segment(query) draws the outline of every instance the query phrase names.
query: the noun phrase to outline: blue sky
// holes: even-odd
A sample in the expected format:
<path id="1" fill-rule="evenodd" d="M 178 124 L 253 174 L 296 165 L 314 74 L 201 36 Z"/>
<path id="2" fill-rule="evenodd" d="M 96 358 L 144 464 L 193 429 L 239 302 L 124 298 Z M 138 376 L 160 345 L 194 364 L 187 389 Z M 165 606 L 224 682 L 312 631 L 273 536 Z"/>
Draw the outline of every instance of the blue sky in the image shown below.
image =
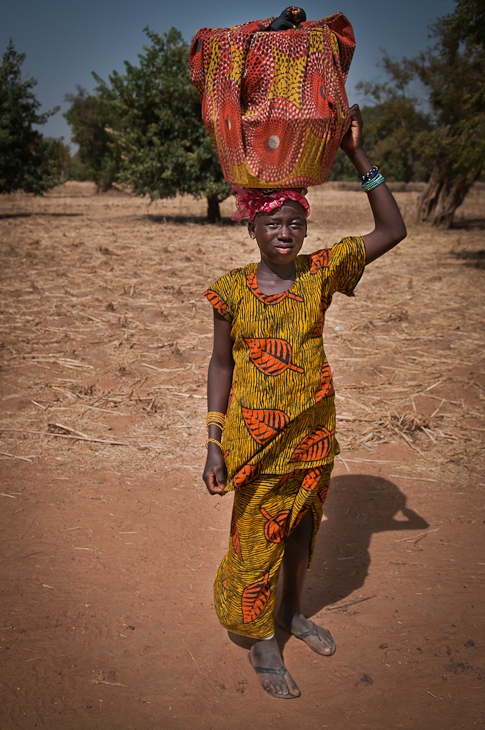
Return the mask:
<path id="1" fill-rule="evenodd" d="M 17 51 L 27 55 L 23 68 L 24 75 L 37 78 L 36 94 L 44 111 L 60 104 L 61 109 L 42 129 L 44 134 L 70 141 L 70 130 L 61 113 L 68 107 L 64 101 L 65 93 L 75 93 L 77 84 L 91 91 L 95 83 L 90 72 L 95 71 L 105 80 L 113 70 L 122 72 L 124 59 L 135 64 L 146 38 L 142 28 L 149 26 L 152 30 L 162 33 L 171 25 L 179 29 L 188 42 L 200 27 L 224 27 L 280 14 L 288 3 L 271 0 L 245 0 L 236 3 L 225 0 L 76 0 L 0 0 L 0 52 L 4 52 L 11 36 Z M 353 92 L 356 81 L 378 79 L 380 71 L 376 66 L 384 48 L 392 57 L 412 56 L 429 45 L 429 23 L 454 9 L 455 0 L 340 0 L 330 3 L 301 0 L 309 19 L 317 19 L 342 10 L 354 26 L 357 45 L 347 87 L 350 102 L 360 101 Z"/>

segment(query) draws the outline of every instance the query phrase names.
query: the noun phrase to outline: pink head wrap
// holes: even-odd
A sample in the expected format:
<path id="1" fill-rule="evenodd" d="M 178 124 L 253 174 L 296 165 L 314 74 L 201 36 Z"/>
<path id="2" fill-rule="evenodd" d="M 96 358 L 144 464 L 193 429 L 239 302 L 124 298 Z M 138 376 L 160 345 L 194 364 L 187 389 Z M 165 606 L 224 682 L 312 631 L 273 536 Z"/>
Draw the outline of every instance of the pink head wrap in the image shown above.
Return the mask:
<path id="1" fill-rule="evenodd" d="M 283 189 L 264 192 L 258 189 L 254 189 L 239 187 L 233 187 L 230 192 L 236 194 L 236 211 L 231 220 L 240 221 L 246 218 L 253 222 L 257 213 L 268 213 L 280 207 L 288 200 L 294 200 L 304 208 L 307 219 L 310 214 L 310 206 L 306 198 L 303 193 L 295 189 Z"/>

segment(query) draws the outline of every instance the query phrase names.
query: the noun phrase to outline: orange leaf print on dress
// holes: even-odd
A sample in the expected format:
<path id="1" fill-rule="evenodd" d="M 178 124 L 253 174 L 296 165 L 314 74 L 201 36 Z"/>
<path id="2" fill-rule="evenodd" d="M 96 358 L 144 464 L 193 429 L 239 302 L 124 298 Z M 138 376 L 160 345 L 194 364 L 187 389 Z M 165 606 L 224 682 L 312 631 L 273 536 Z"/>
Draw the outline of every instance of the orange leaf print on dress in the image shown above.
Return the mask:
<path id="1" fill-rule="evenodd" d="M 282 411 L 275 409 L 251 409 L 242 407 L 242 414 L 247 428 L 253 439 L 262 446 L 266 445 L 282 431 L 286 428 L 290 420 L 288 416 Z"/>
<path id="2" fill-rule="evenodd" d="M 322 426 L 316 426 L 299 444 L 291 456 L 290 461 L 312 461 L 322 459 L 327 457 L 331 450 L 332 442 L 332 433 Z"/>
<path id="3" fill-rule="evenodd" d="M 328 362 L 325 362 L 322 366 L 320 376 L 320 383 L 315 393 L 315 397 L 316 403 L 323 399 L 332 395 L 334 395 L 334 388 L 333 384 L 332 373 Z"/>
<path id="4" fill-rule="evenodd" d="M 298 468 L 284 475 L 283 476 L 280 480 L 278 485 L 279 487 L 283 486 L 286 482 L 297 476 L 306 472 L 307 470 L 303 468 Z"/>
<path id="5" fill-rule="evenodd" d="M 218 313 L 223 317 L 229 313 L 229 311 L 226 303 L 218 293 L 208 288 L 204 293 L 209 302 Z"/>
<path id="6" fill-rule="evenodd" d="M 322 504 L 324 503 L 328 493 L 329 489 L 328 485 L 324 485 L 318 490 L 317 494 L 318 498 Z"/>
<path id="7" fill-rule="evenodd" d="M 261 465 L 262 464 L 258 463 L 254 465 L 245 465 L 237 472 L 233 478 L 235 488 L 241 487 L 246 485 L 250 483 L 256 479 L 259 475 L 261 470 Z"/>
<path id="8" fill-rule="evenodd" d="M 302 481 L 301 487 L 306 491 L 311 491 L 317 487 L 320 480 L 321 476 L 323 470 L 322 467 L 316 467 L 307 471 L 307 473 Z"/>
<path id="9" fill-rule="evenodd" d="M 286 537 L 288 526 L 288 520 L 291 511 L 287 509 L 279 511 L 273 518 L 264 508 L 260 507 L 260 512 L 267 521 L 264 527 L 264 534 L 267 541 L 278 545 Z"/>
<path id="10" fill-rule="evenodd" d="M 279 375 L 289 369 L 301 374 L 304 374 L 304 369 L 296 365 L 291 362 L 292 353 L 291 346 L 286 340 L 275 338 L 244 338 L 245 341 L 250 351 L 250 359 L 260 372 L 266 375 L 273 376 Z"/>
<path id="11" fill-rule="evenodd" d="M 259 288 L 257 281 L 257 277 L 255 272 L 251 272 L 247 277 L 247 284 L 249 289 L 259 301 L 266 305 L 275 305 L 287 298 L 300 302 L 304 302 L 301 296 L 291 293 L 289 290 L 273 294 L 264 294 Z"/>
<path id="12" fill-rule="evenodd" d="M 331 258 L 331 249 L 323 249 L 309 255 L 310 263 L 310 270 L 311 274 L 315 274 L 320 268 L 328 266 Z"/>
<path id="13" fill-rule="evenodd" d="M 267 572 L 262 580 L 260 580 L 246 587 L 242 594 L 242 605 L 243 623 L 249 623 L 253 621 L 261 615 L 265 608 L 271 595 L 271 591 L 269 583 L 269 573 Z"/>

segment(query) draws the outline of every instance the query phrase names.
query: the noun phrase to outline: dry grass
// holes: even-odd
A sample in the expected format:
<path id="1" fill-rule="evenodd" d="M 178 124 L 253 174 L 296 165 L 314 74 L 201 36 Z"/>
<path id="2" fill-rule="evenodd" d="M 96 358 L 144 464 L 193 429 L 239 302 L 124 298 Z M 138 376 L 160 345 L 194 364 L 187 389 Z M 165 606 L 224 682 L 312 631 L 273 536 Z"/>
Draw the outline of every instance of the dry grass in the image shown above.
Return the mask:
<path id="1" fill-rule="evenodd" d="M 199 473 L 203 456 L 206 369 L 211 345 L 211 312 L 201 293 L 212 280 L 232 267 L 254 260 L 255 253 L 244 228 L 227 221 L 221 226 L 204 225 L 205 202 L 184 198 L 150 204 L 119 192 L 97 197 L 89 184 L 71 183 L 40 199 L 18 194 L 0 198 L 2 312 L 0 322 L 2 349 L 2 403 L 0 459 L 34 460 L 43 457 L 76 461 L 79 467 L 93 468 L 107 462 L 122 470 L 126 465 L 143 472 L 185 466 Z M 340 439 L 343 456 L 363 447 L 373 455 L 382 444 L 405 446 L 419 456 L 418 469 L 427 474 L 439 470 L 453 480 L 464 469 L 483 472 L 483 271 L 480 265 L 483 222 L 477 221 L 475 211 L 483 209 L 485 190 L 475 189 L 458 216 L 458 228 L 442 232 L 412 224 L 417 191 L 411 190 L 395 194 L 408 222 L 408 240 L 368 269 L 353 301 L 337 296 L 328 314 L 325 337 L 327 353 L 335 374 Z M 311 192 L 312 220 L 307 251 L 328 245 L 348 233 L 365 233 L 372 225 L 364 195 L 330 186 Z M 229 218 L 233 202 L 225 201 L 222 212 Z"/>

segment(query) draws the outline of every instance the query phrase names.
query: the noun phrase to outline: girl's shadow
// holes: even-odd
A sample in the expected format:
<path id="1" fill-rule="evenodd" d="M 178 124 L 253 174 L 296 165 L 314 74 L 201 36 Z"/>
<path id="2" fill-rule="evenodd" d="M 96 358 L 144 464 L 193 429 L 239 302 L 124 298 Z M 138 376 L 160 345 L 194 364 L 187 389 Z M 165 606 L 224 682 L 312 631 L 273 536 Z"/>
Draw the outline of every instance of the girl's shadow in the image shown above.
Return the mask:
<path id="1" fill-rule="evenodd" d="M 380 477 L 368 475 L 342 475 L 332 479 L 328 497 L 324 505 L 324 519 L 320 527 L 311 569 L 307 575 L 302 610 L 305 615 L 311 616 L 328 606 L 344 599 L 364 585 L 371 560 L 369 550 L 372 535 L 381 531 L 420 530 L 428 528 L 428 523 L 413 510 L 406 507 L 407 498 L 394 483 Z"/>
<path id="2" fill-rule="evenodd" d="M 311 568 L 307 574 L 301 610 L 305 616 L 311 617 L 327 606 L 342 601 L 364 585 L 371 562 L 369 548 L 372 535 L 381 531 L 420 530 L 428 528 L 428 523 L 413 510 L 406 507 L 407 498 L 394 483 L 380 477 L 368 475 L 342 475 L 332 479 L 328 496 L 324 506 L 324 519 L 320 527 Z M 250 648 L 252 640 L 227 632 L 232 642 L 244 648 Z M 277 628 L 276 636 L 282 651 L 291 634 Z"/>

